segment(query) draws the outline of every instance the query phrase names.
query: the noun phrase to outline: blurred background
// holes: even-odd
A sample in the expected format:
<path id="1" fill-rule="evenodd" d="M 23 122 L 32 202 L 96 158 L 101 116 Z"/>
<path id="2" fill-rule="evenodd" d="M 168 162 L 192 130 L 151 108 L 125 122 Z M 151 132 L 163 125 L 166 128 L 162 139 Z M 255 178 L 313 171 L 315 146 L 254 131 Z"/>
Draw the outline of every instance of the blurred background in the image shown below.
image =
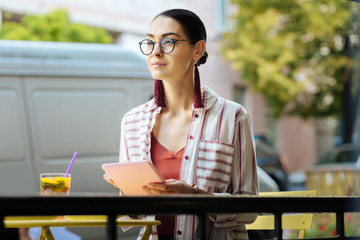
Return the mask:
<path id="1" fill-rule="evenodd" d="M 117 192 L 102 181 L 101 163 L 117 161 L 121 118 L 126 111 L 152 97 L 152 80 L 143 57 L 138 48 L 138 42 L 144 38 L 151 21 L 161 11 L 172 8 L 183 8 L 195 11 L 203 21 L 208 31 L 207 49 L 209 56 L 207 63 L 199 68 L 202 84 L 210 86 L 222 97 L 233 100 L 243 105 L 250 114 L 255 136 L 258 165 L 274 180 L 280 190 L 292 190 L 308 188 L 320 188 L 313 179 L 313 173 L 318 176 L 325 174 L 321 181 L 328 181 L 331 191 L 323 194 L 336 195 L 339 188 L 329 184 L 338 181 L 326 174 L 336 169 L 356 169 L 360 152 L 359 137 L 360 126 L 359 105 L 360 96 L 359 71 L 359 2 L 346 0 L 322 0 L 318 1 L 302 0 L 287 1 L 243 0 L 159 0 L 155 1 L 135 0 L 0 0 L 0 112 L 0 194 L 31 194 L 39 191 L 39 172 L 64 172 L 74 152 L 80 152 L 72 169 L 73 179 L 72 192 Z M 349 189 L 339 194 L 358 195 L 359 175 L 356 171 L 350 178 L 355 189 Z M 345 179 L 344 171 L 340 177 Z"/>

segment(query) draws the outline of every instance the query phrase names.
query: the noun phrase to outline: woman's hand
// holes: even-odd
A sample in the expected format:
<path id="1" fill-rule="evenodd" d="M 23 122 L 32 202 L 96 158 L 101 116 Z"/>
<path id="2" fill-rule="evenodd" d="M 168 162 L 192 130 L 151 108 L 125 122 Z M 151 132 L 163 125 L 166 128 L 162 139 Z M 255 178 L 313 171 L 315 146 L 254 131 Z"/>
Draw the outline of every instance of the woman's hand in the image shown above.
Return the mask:
<path id="1" fill-rule="evenodd" d="M 110 176 L 105 173 L 103 176 L 104 180 L 111 184 L 117 188 L 121 189 L 115 184 L 115 183 Z"/>
<path id="2" fill-rule="evenodd" d="M 194 194 L 195 192 L 194 188 L 190 185 L 184 182 L 178 180 L 172 179 L 168 179 L 163 182 L 164 183 L 158 182 L 152 182 L 147 185 L 143 186 L 143 188 L 147 193 L 155 195 L 168 194 Z"/>

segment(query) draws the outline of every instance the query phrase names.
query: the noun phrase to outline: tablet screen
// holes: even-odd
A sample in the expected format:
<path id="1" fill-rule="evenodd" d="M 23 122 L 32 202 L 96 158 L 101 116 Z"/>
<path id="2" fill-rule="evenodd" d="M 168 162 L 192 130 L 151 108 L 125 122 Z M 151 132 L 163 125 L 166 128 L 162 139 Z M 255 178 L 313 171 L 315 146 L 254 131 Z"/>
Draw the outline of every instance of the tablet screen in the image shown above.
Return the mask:
<path id="1" fill-rule="evenodd" d="M 111 177 L 116 184 L 121 190 L 124 195 L 149 195 L 141 188 L 145 185 L 151 182 L 164 182 L 164 179 L 159 172 L 155 167 L 150 161 L 138 161 L 136 162 L 108 163 L 102 165 L 103 170 Z"/>

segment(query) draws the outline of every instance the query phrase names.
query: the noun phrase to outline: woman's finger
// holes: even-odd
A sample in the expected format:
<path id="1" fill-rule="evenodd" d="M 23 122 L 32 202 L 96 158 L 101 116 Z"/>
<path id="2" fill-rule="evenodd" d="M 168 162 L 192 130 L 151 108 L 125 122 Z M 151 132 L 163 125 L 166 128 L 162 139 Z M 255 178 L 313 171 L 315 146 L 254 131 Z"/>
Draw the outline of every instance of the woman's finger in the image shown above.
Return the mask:
<path id="1" fill-rule="evenodd" d="M 169 194 L 176 193 L 171 190 L 173 189 L 166 189 L 153 187 L 149 185 L 145 185 L 144 187 L 143 185 L 143 190 L 149 194 L 154 195 L 167 194 Z"/>
<path id="2" fill-rule="evenodd" d="M 117 188 L 121 189 L 115 184 L 115 183 L 110 176 L 105 173 L 103 176 L 104 180 L 111 184 Z"/>
<path id="3" fill-rule="evenodd" d="M 166 183 L 160 182 L 149 182 L 147 186 L 152 189 L 156 189 L 158 190 L 165 191 L 167 190 Z"/>

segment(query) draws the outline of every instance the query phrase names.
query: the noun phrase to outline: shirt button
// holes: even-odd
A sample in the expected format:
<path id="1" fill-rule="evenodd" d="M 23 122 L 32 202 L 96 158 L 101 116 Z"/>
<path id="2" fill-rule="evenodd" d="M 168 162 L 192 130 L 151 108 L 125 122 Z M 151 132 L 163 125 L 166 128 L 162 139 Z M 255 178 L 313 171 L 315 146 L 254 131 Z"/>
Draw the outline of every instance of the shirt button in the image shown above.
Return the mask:
<path id="1" fill-rule="evenodd" d="M 182 235 L 182 232 L 181 231 L 177 231 L 178 236 L 179 235 Z"/>
<path id="2" fill-rule="evenodd" d="M 193 136 L 190 136 L 189 139 L 192 140 L 193 140 Z"/>
<path id="3" fill-rule="evenodd" d="M 185 160 L 189 160 L 189 157 L 187 156 L 185 156 Z"/>
<path id="4" fill-rule="evenodd" d="M 200 116 L 197 114 L 195 114 L 194 117 L 197 118 Z"/>

